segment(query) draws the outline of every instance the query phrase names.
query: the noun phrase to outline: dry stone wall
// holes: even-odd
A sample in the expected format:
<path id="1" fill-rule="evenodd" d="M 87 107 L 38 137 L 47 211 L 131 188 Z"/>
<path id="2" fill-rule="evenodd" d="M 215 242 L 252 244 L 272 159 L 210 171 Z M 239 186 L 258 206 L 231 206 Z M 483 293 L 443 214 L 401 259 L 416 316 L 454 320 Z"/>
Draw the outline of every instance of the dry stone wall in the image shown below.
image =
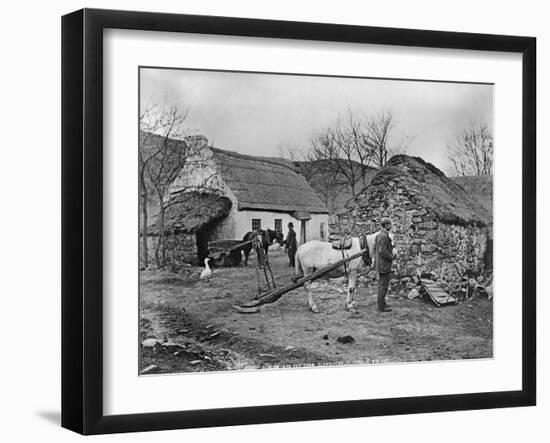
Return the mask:
<path id="1" fill-rule="evenodd" d="M 448 282 L 460 280 L 467 271 L 479 272 L 483 269 L 485 252 L 487 244 L 487 228 L 478 223 L 450 223 L 439 218 L 440 208 L 422 204 L 425 200 L 420 187 L 412 183 L 410 179 L 397 174 L 389 174 L 382 180 L 375 180 L 347 206 L 347 210 L 332 219 L 331 232 L 341 233 L 346 232 L 357 234 L 362 232 L 371 233 L 379 230 L 381 217 L 391 217 L 393 224 L 393 229 L 398 257 L 393 264 L 397 277 L 416 275 L 418 272 L 431 271 Z"/>
<path id="2" fill-rule="evenodd" d="M 193 264 L 198 264 L 196 238 L 195 234 L 191 233 L 179 233 L 174 235 L 168 234 L 165 237 L 166 253 L 166 266 L 174 265 Z M 156 267 L 155 254 L 155 250 L 158 240 L 158 236 L 150 235 L 148 238 L 148 261 L 150 267 Z M 140 253 L 143 254 L 143 250 L 141 248 L 141 238 L 140 240 Z M 143 258 L 140 254 L 141 265 L 143 265 Z"/>

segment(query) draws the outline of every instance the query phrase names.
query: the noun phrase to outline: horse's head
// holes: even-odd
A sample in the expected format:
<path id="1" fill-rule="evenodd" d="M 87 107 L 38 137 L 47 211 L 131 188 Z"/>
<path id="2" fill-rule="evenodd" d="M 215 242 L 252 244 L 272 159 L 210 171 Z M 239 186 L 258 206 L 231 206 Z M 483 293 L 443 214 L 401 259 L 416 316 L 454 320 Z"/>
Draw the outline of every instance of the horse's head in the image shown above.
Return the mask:
<path id="1" fill-rule="evenodd" d="M 265 241 L 271 246 L 276 240 L 279 245 L 283 245 L 284 243 L 284 236 L 282 232 L 274 230 L 268 229 L 265 232 Z"/>
<path id="2" fill-rule="evenodd" d="M 272 241 L 277 241 L 278 244 L 282 246 L 284 243 L 284 234 L 280 231 L 271 231 L 274 232 L 274 237 Z"/>

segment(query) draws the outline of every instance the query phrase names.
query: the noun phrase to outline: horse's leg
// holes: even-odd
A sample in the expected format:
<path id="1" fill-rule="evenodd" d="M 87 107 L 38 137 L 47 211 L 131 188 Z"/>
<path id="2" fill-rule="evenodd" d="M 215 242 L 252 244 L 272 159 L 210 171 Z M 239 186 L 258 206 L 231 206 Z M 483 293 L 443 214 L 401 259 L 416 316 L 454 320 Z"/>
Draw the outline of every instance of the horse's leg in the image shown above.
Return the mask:
<path id="1" fill-rule="evenodd" d="M 316 302 L 315 297 L 310 290 L 310 282 L 306 282 L 304 285 L 304 288 L 306 292 L 307 298 L 307 302 L 309 307 L 313 313 L 319 313 L 320 311 Z"/>
<path id="2" fill-rule="evenodd" d="M 306 293 L 308 307 L 310 308 L 313 313 L 319 313 L 320 311 L 316 302 L 315 298 L 310 289 L 311 282 L 307 281 L 309 282 L 304 283 L 304 289 Z M 308 269 L 304 268 L 303 273 L 304 277 L 312 273 L 314 269 Z"/>

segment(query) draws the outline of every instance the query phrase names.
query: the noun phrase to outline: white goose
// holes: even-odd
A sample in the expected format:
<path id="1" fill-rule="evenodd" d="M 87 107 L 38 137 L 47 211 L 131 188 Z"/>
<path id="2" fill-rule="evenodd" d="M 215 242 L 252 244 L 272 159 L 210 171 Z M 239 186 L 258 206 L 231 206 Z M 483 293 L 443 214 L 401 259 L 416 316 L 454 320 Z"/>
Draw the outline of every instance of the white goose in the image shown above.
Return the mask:
<path id="1" fill-rule="evenodd" d="M 204 262 L 205 266 L 205 268 L 202 272 L 200 276 L 200 279 L 203 280 L 209 280 L 212 275 L 212 271 L 208 264 L 209 258 L 205 258 Z"/>

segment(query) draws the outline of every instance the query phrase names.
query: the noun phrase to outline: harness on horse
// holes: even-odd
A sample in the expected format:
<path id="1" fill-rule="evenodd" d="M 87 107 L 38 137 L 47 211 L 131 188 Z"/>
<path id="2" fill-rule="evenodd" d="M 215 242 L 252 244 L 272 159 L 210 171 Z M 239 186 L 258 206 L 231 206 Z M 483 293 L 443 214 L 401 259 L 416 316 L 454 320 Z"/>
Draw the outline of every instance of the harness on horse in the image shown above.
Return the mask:
<path id="1" fill-rule="evenodd" d="M 342 259 L 346 259 L 344 251 L 351 249 L 352 245 L 352 238 L 349 234 L 344 236 L 331 239 L 332 248 L 336 250 L 341 250 L 342 255 Z M 347 267 L 347 263 L 344 263 L 344 270 L 346 278 L 349 278 Z"/>
<path id="2" fill-rule="evenodd" d="M 362 255 L 362 259 L 366 267 L 370 267 L 372 264 L 372 258 L 370 255 L 369 249 L 367 241 L 367 237 L 364 233 L 359 236 L 360 248 L 366 252 Z"/>
<path id="3" fill-rule="evenodd" d="M 349 235 L 344 235 L 346 236 L 342 237 L 331 240 L 332 248 L 338 250 L 346 250 L 351 248 L 352 246 L 352 237 Z"/>
<path id="4" fill-rule="evenodd" d="M 341 250 L 342 256 L 342 260 L 346 258 L 344 251 L 351 249 L 352 245 L 352 235 L 346 235 L 342 237 L 335 238 L 331 240 L 332 248 L 337 250 Z M 369 251 L 366 234 L 362 233 L 359 236 L 360 249 L 365 250 L 365 252 L 362 257 L 365 266 L 370 267 L 372 263 L 372 259 Z M 347 279 L 349 277 L 348 272 L 347 265 L 348 264 L 344 263 L 344 270 Z"/>

